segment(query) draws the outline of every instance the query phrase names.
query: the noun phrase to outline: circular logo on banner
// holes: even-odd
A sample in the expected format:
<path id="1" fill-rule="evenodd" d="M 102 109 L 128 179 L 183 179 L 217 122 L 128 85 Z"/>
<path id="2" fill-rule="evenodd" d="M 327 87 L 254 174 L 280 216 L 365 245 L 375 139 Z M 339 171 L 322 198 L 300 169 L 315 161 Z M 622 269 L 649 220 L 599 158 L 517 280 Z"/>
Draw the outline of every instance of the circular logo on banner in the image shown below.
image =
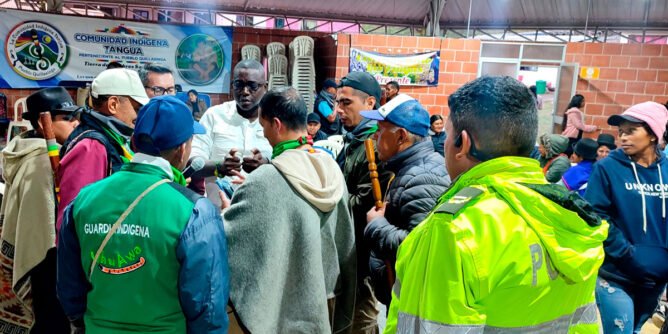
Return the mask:
<path id="1" fill-rule="evenodd" d="M 51 78 L 59 74 L 67 62 L 69 55 L 67 45 L 64 38 L 60 32 L 52 26 L 42 22 L 36 21 L 28 21 L 15 26 L 8 35 L 5 45 L 7 59 L 10 66 L 20 75 L 31 80 L 43 80 Z"/>
<path id="2" fill-rule="evenodd" d="M 193 85 L 199 86 L 208 85 L 217 79 L 223 71 L 224 67 L 224 56 L 222 47 L 214 37 L 204 34 L 194 34 L 182 40 L 177 48 L 176 55 L 176 65 L 179 75 L 187 82 Z"/>

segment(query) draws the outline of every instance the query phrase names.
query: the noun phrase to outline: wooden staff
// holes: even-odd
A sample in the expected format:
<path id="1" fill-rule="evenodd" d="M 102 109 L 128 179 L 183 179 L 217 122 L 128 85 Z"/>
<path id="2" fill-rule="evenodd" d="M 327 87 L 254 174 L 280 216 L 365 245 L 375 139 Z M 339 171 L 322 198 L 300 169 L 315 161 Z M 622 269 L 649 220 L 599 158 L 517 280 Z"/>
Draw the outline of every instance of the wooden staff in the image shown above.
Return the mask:
<path id="1" fill-rule="evenodd" d="M 46 141 L 48 154 L 51 166 L 53 172 L 55 189 L 57 195 L 59 192 L 59 186 L 57 178 L 57 171 L 59 167 L 59 149 L 55 138 L 55 134 L 52 127 L 52 120 L 50 112 L 43 112 L 39 114 L 44 137 Z"/>
<path id="2" fill-rule="evenodd" d="M 370 173 L 371 182 L 372 186 L 372 192 L 375 202 L 376 208 L 382 208 L 384 204 L 383 205 L 380 183 L 378 178 L 377 165 L 375 162 L 375 156 L 374 145 L 373 140 L 370 138 L 365 140 L 364 144 L 365 146 L 366 156 L 369 163 L 368 166 Z"/>
<path id="3" fill-rule="evenodd" d="M 378 177 L 377 165 L 375 162 L 375 155 L 373 139 L 369 138 L 364 141 L 366 156 L 369 163 L 368 166 L 370 172 L 370 176 L 372 185 L 372 193 L 375 201 L 375 205 L 378 209 L 384 206 L 380 184 Z M 392 288 L 395 282 L 394 268 L 391 261 L 384 259 L 389 287 Z"/>

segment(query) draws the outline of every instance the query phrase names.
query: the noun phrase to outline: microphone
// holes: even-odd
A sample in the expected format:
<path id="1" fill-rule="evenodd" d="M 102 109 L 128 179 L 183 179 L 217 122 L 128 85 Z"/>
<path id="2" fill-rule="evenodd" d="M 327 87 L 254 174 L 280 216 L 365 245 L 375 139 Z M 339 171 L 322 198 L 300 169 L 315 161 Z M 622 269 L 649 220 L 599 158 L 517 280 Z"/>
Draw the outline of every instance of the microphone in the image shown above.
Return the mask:
<path id="1" fill-rule="evenodd" d="M 188 165 L 184 170 L 182 173 L 185 178 L 189 178 L 191 176 L 196 172 L 202 169 L 205 165 L 205 161 L 203 158 L 199 157 L 195 157 L 190 160 L 190 161 Z"/>

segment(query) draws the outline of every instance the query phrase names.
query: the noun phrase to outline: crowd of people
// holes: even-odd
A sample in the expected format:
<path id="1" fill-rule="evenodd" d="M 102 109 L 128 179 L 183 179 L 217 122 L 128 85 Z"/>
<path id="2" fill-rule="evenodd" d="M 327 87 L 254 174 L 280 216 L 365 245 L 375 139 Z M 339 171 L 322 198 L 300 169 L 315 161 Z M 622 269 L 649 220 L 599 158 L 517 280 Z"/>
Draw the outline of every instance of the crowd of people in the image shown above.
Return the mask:
<path id="1" fill-rule="evenodd" d="M 662 151 L 667 139 L 668 109 L 655 101 L 638 104 L 607 120 L 620 131 L 617 139 L 606 132 L 589 139 L 598 127 L 584 124 L 584 96 L 575 95 L 564 114 L 563 134 L 538 134 L 537 94 L 511 77 L 481 77 L 462 86 L 448 98 L 449 116 L 432 115 L 414 98 L 401 92 L 396 81 L 382 86 L 367 72 L 351 72 L 339 80 L 324 80 L 311 114 L 299 93 L 291 86 L 268 90 L 265 67 L 255 60 L 242 60 L 232 69 L 232 100 L 208 108 L 192 89 L 186 103 L 175 97 L 177 86 L 170 68 L 151 64 L 137 72 L 123 68 L 106 69 L 92 81 L 87 107 L 76 106 L 64 87 L 46 88 L 29 95 L 24 116 L 34 128 L 13 139 L 2 152 L 6 192 L 0 208 L 4 292 L 0 298 L 1 327 L 14 333 L 379 333 L 379 302 L 387 306 L 386 333 L 478 332 L 583 333 L 634 333 L 651 317 L 668 282 L 668 230 L 666 208 L 668 164 Z M 343 139 L 340 152 L 317 144 L 335 136 Z"/>

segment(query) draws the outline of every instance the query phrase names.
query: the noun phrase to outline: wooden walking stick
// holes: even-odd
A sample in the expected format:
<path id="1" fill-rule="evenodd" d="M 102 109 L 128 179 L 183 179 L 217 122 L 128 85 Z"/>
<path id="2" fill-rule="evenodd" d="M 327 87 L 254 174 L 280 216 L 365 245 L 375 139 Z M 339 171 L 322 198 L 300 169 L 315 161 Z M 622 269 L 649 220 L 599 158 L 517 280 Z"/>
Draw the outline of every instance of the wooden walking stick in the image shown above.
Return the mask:
<path id="1" fill-rule="evenodd" d="M 57 171 L 59 167 L 59 149 L 56 141 L 55 134 L 52 127 L 52 121 L 50 112 L 41 112 L 40 115 L 41 126 L 42 126 L 44 137 L 46 141 L 48 154 L 54 178 L 54 182 L 55 190 L 59 201 L 59 186 L 57 178 Z"/>
<path id="2" fill-rule="evenodd" d="M 372 186 L 372 192 L 375 202 L 376 208 L 382 208 L 384 204 L 383 205 L 380 183 L 378 178 L 377 165 L 375 161 L 375 153 L 373 140 L 370 138 L 365 140 L 364 144 L 365 146 L 366 156 L 369 163 L 368 166 L 370 173 L 371 182 Z"/>
<path id="3" fill-rule="evenodd" d="M 369 138 L 364 141 L 366 156 L 369 163 L 368 166 L 370 173 L 371 182 L 372 186 L 372 192 L 375 202 L 375 207 L 379 209 L 384 206 L 381 189 L 380 183 L 378 177 L 377 165 L 375 161 L 375 153 L 373 140 Z M 388 282 L 390 289 L 393 287 L 395 280 L 394 270 L 391 261 L 384 259 L 386 267 Z"/>

